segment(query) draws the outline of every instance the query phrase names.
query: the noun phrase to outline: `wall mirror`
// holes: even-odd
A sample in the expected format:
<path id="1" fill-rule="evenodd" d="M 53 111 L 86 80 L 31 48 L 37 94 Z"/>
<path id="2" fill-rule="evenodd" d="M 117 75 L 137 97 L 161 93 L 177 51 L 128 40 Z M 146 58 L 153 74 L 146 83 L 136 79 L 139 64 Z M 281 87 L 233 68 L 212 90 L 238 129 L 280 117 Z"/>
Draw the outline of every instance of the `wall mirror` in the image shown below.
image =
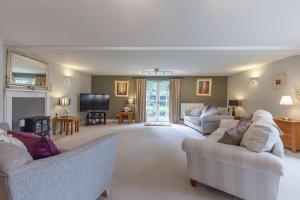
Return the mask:
<path id="1" fill-rule="evenodd" d="M 47 63 L 37 59 L 30 57 L 25 54 L 19 52 L 11 51 L 13 50 L 8 50 L 7 59 L 7 86 L 9 87 L 13 86 L 22 87 L 27 87 L 33 89 L 48 89 L 48 68 Z"/>

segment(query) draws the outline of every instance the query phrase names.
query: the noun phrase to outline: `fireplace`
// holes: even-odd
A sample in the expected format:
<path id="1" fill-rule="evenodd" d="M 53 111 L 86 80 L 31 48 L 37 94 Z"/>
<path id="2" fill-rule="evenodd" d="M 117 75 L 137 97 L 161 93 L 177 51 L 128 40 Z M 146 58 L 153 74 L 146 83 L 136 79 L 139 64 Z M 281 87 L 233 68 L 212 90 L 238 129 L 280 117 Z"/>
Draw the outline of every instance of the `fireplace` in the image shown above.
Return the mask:
<path id="1" fill-rule="evenodd" d="M 35 90 L 24 90 L 9 88 L 5 89 L 4 114 L 4 119 L 10 126 L 14 130 L 19 130 L 19 124 L 18 120 L 22 118 L 28 117 L 39 116 L 50 116 L 50 95 L 49 91 Z"/>

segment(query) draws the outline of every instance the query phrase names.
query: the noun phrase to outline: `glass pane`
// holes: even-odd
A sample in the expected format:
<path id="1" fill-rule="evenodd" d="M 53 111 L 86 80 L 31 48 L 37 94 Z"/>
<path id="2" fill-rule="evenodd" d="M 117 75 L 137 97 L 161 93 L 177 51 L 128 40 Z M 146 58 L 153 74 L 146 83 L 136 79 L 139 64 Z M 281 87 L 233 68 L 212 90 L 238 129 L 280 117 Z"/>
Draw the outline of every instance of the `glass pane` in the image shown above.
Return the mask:
<path id="1" fill-rule="evenodd" d="M 169 81 L 163 81 L 159 82 L 159 104 L 160 102 L 159 109 L 159 113 L 158 120 L 161 121 L 169 121 Z"/>
<path id="2" fill-rule="evenodd" d="M 155 81 L 147 81 L 146 99 L 146 105 L 147 121 L 156 121 L 157 111 L 157 98 L 156 100 L 157 94 L 157 82 Z"/>

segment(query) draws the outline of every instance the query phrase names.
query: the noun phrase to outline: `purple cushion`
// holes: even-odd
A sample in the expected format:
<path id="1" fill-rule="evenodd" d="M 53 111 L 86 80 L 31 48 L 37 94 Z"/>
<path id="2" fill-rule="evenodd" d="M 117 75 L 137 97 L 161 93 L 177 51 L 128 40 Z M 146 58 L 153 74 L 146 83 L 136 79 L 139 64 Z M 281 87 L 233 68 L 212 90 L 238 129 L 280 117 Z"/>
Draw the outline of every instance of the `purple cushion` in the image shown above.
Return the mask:
<path id="1" fill-rule="evenodd" d="M 228 144 L 238 146 L 240 146 L 241 141 L 245 133 L 251 124 L 251 119 L 249 118 L 244 118 L 240 120 L 238 124 L 234 127 L 225 131 L 224 135 L 218 140 L 219 143 Z"/>
<path id="2" fill-rule="evenodd" d="M 38 159 L 44 158 L 55 155 L 60 153 L 60 151 L 53 142 L 52 140 L 43 136 L 39 136 L 32 133 L 15 131 L 8 131 L 8 135 L 9 134 L 23 142 L 23 143 L 26 147 L 28 151 L 35 160 Z"/>

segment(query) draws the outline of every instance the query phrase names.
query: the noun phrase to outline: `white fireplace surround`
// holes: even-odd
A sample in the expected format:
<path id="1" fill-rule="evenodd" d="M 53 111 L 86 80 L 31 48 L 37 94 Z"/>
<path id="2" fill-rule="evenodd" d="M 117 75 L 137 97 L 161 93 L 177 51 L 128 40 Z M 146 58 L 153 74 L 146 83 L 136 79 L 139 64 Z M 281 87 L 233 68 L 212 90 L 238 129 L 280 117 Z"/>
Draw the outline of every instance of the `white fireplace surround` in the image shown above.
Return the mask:
<path id="1" fill-rule="evenodd" d="M 51 115 L 50 104 L 50 93 L 49 91 L 35 90 L 27 90 L 11 88 L 7 88 L 5 89 L 4 106 L 4 119 L 12 128 L 12 101 L 14 97 L 33 98 L 44 98 L 45 100 L 45 108 L 44 112 L 46 116 L 50 116 Z"/>

